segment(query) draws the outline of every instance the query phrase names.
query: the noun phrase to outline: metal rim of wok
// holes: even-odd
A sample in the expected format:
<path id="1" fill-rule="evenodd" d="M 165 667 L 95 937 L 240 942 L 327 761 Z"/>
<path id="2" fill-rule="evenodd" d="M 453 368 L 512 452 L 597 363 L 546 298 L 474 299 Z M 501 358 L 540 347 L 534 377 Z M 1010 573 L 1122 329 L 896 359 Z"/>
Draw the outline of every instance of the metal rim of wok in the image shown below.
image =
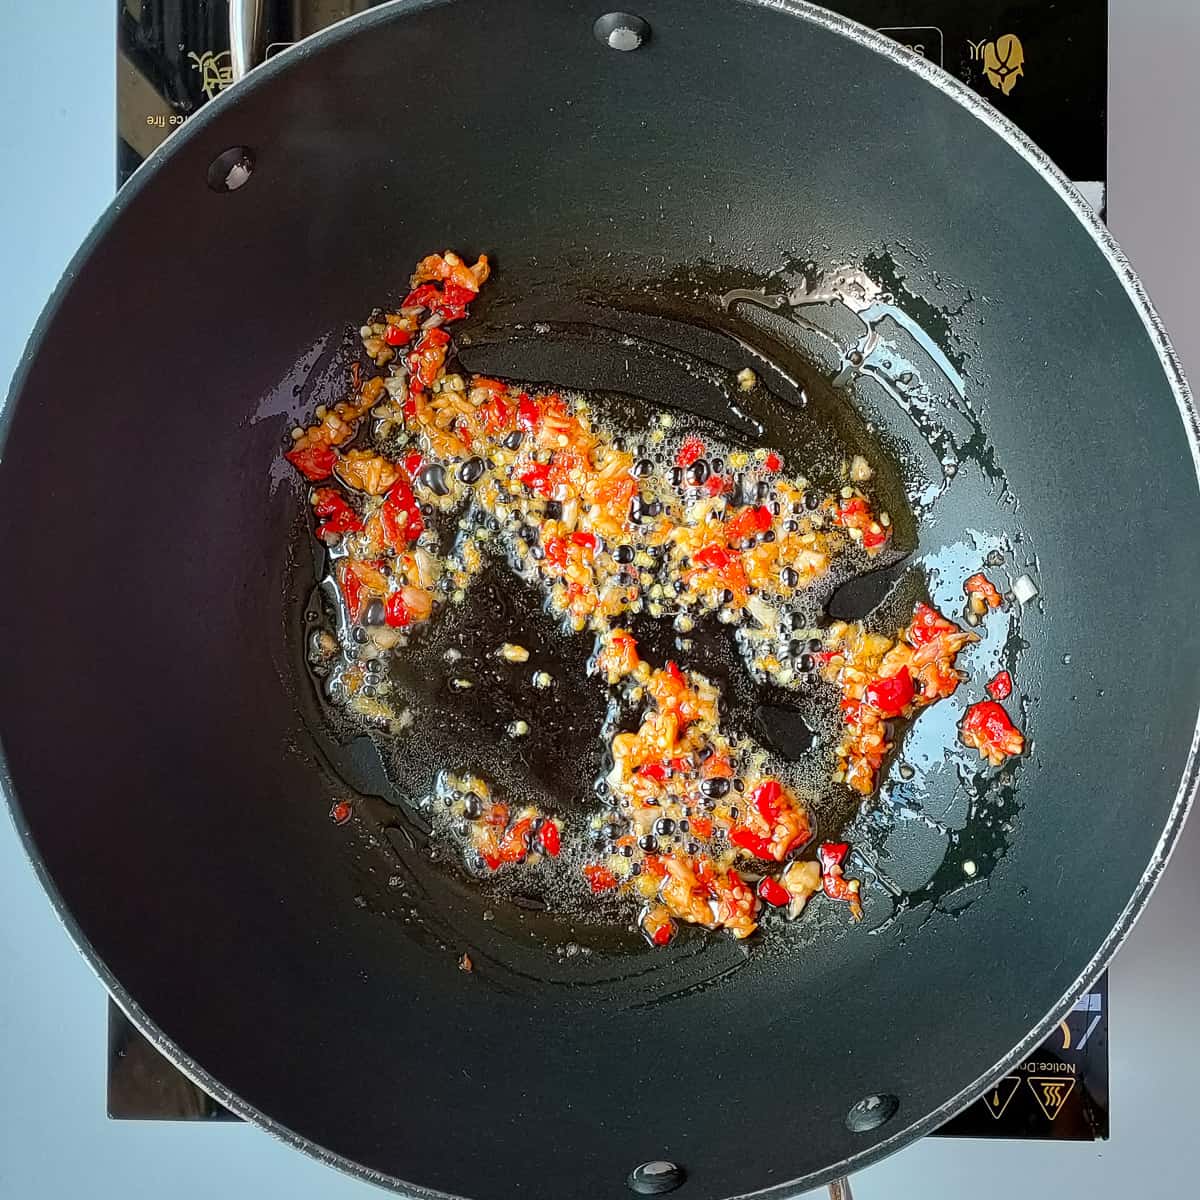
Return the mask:
<path id="1" fill-rule="evenodd" d="M 800 0 L 754 0 L 761 4 L 841 35 L 916 74 L 968 110 L 1031 165 L 1066 204 L 1106 258 L 1142 319 L 1171 387 L 1186 428 L 1194 463 L 1200 465 L 1200 422 L 1177 359 L 1161 323 L 1131 267 L 1102 222 L 1042 152 L 1021 131 L 958 80 L 880 34 Z M 1198 724 L 1180 787 L 1157 850 L 1112 932 L 1075 981 L 1023 1041 L 935 1111 L 870 1147 L 804 1180 L 805 1190 L 865 1166 L 938 1127 L 1026 1055 L 1064 1016 L 1124 940 L 1164 870 L 1182 823 L 1200 787 L 1200 728 Z M 74 279 L 123 206 L 144 189 L 153 186 L 157 167 L 250 93 L 330 45 L 358 36 L 408 10 L 426 7 L 410 0 L 396 2 L 344 20 L 277 56 L 206 107 L 147 159 L 78 251 L 44 311 L 14 377 L 10 398 L 20 393 L 35 348 Z M 166 1057 L 220 1103 L 294 1147 L 359 1179 L 425 1196 L 444 1196 L 375 1172 L 289 1130 L 236 1095 L 168 1039 L 112 974 L 85 937 L 40 858 L 5 766 L 0 762 L 13 816 L 26 852 L 64 927 L 118 1004 Z M 794 1183 L 780 1183 L 756 1194 L 774 1199 L 795 1194 Z M 0 432 L 6 434 L 16 407 L 10 401 Z"/>

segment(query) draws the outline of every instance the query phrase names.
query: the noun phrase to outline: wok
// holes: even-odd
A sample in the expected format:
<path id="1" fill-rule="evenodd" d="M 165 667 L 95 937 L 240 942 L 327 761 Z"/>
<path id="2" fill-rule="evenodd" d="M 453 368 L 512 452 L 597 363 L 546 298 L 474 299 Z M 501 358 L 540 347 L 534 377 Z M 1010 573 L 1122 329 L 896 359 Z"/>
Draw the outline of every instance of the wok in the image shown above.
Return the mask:
<path id="1" fill-rule="evenodd" d="M 123 1008 L 181 1068 L 231 1109 L 333 1165 L 416 1196 L 622 1196 L 637 1164 L 667 1159 L 688 1197 L 789 1196 L 875 1160 L 935 1128 L 1038 1043 L 1111 956 L 1161 872 L 1195 789 L 1200 647 L 1192 600 L 1200 510 L 1196 415 L 1164 332 L 1117 246 L 1039 151 L 955 81 L 868 31 L 799 2 L 646 0 L 633 23 L 576 0 L 389 4 L 339 25 L 269 62 L 189 121 L 123 190 L 76 257 L 33 334 L 5 413 L 0 539 L 9 574 L 0 609 L 8 640 L 0 711 L 7 792 L 32 861 L 74 938 Z M 943 601 L 994 533 L 1004 535 L 1006 568 L 1037 581 L 1013 647 L 1030 752 L 989 790 L 965 799 L 936 767 L 953 735 L 953 706 L 927 748 L 925 775 L 948 834 L 928 872 L 894 841 L 874 861 L 902 895 L 868 879 L 867 920 L 853 927 L 831 910 L 749 947 L 701 934 L 660 955 L 508 904 L 489 922 L 478 890 L 430 861 L 368 753 L 329 734 L 300 663 L 308 584 L 319 570 L 304 528 L 304 491 L 276 468 L 288 429 L 344 379 L 345 337 L 372 304 L 402 292 L 413 261 L 445 246 L 497 260 L 468 367 L 613 390 L 682 408 L 715 403 L 689 370 L 663 370 L 650 345 L 733 367 L 750 355 L 787 410 L 779 428 L 805 430 L 798 386 L 841 437 L 870 436 L 902 463 L 913 515 L 898 535 Z M 864 333 L 861 291 L 839 306 L 812 281 L 847 263 L 882 282 L 890 321 Z M 911 337 L 910 376 L 962 385 L 905 407 L 886 357 Z M 349 781 L 363 794 L 353 826 L 335 832 L 326 814 Z M 739 287 L 808 302 L 794 310 L 728 297 Z M 627 337 L 627 367 L 584 329 Z M 568 933 L 595 951 L 559 954 Z"/>

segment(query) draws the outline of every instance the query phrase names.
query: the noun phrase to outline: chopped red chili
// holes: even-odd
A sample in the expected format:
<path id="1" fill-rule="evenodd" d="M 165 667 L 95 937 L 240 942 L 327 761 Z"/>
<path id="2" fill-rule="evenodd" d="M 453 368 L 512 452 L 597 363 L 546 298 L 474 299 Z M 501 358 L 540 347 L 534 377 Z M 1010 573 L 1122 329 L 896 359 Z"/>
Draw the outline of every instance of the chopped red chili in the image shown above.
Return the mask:
<path id="1" fill-rule="evenodd" d="M 583 866 L 582 871 L 588 882 L 592 892 L 597 895 L 617 887 L 617 879 L 614 873 L 608 868 L 602 865 L 593 864 Z"/>
<path id="2" fill-rule="evenodd" d="M 334 803 L 330 810 L 329 815 L 334 824 L 338 825 L 342 825 L 346 823 L 351 819 L 352 813 L 352 806 L 349 801 L 342 800 Z"/>
<path id="3" fill-rule="evenodd" d="M 914 689 L 912 677 L 907 667 L 903 667 L 897 674 L 878 679 L 869 684 L 866 690 L 866 701 L 885 718 L 899 717 L 914 698 Z"/>
<path id="4" fill-rule="evenodd" d="M 314 482 L 329 478 L 337 462 L 337 455 L 333 448 L 324 444 L 313 444 L 294 449 L 285 453 L 285 458 L 290 462 L 308 479 Z"/>
<path id="5" fill-rule="evenodd" d="M 325 519 L 317 527 L 315 532 L 318 537 L 323 537 L 328 534 L 339 534 L 361 531 L 363 527 L 362 521 L 358 515 L 338 492 L 330 488 L 320 488 L 313 493 L 312 504 L 315 515 Z"/>
<path id="6" fill-rule="evenodd" d="M 405 628 L 411 623 L 411 615 L 400 592 L 390 594 L 385 605 L 385 621 L 387 625 L 396 628 Z"/>
<path id="7" fill-rule="evenodd" d="M 388 325 L 384 335 L 384 339 L 387 344 L 394 347 L 406 345 L 412 340 L 413 332 L 398 326 Z"/>
<path id="8" fill-rule="evenodd" d="M 1000 593 L 987 577 L 980 572 L 968 578 L 964 585 L 964 590 L 967 594 L 980 597 L 987 606 L 991 608 L 1001 607 L 1002 597 Z"/>
<path id="9" fill-rule="evenodd" d="M 554 820 L 547 818 L 540 826 L 538 832 L 538 841 L 544 851 L 552 857 L 557 857 L 560 852 L 561 842 L 559 828 Z"/>
<path id="10" fill-rule="evenodd" d="M 1010 672 L 1003 670 L 995 675 L 986 686 L 987 691 L 993 700 L 1000 701 L 1006 699 L 1013 691 L 1013 682 Z"/>
<path id="11" fill-rule="evenodd" d="M 689 435 L 684 440 L 676 457 L 676 466 L 686 469 L 706 454 L 706 447 L 704 441 L 696 435 Z"/>
<path id="12" fill-rule="evenodd" d="M 757 890 L 758 897 L 766 903 L 774 907 L 781 907 L 787 905 L 792 897 L 779 881 L 769 875 L 760 880 Z"/>

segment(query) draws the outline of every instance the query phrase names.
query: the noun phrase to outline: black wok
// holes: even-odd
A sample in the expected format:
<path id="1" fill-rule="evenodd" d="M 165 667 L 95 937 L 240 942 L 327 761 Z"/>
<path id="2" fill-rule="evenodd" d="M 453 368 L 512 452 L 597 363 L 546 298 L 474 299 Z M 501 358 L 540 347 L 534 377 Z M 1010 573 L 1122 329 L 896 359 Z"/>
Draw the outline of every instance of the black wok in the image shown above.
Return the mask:
<path id="1" fill-rule="evenodd" d="M 592 34 L 602 8 L 569 0 L 388 5 L 330 30 L 265 66 L 187 123 L 122 192 L 75 260 L 38 326 L 13 386 L 0 473 L 1 621 L 7 637 L 0 725 L 16 824 L 71 933 L 124 1008 L 182 1068 L 237 1112 L 341 1168 L 419 1196 L 621 1196 L 635 1164 L 665 1158 L 686 1167 L 682 1196 L 793 1195 L 932 1131 L 1039 1040 L 1113 953 L 1161 871 L 1195 788 L 1200 642 L 1193 601 L 1200 521 L 1195 414 L 1164 334 L 1116 246 L 1036 149 L 952 80 L 863 29 L 801 4 L 650 0 L 638 9 L 651 31 L 636 53 L 617 53 Z M 329 795 L 360 768 L 324 732 L 297 654 L 311 563 L 301 490 L 271 473 L 289 426 L 342 378 L 342 336 L 379 299 L 396 296 L 418 256 L 446 246 L 495 254 L 479 366 L 585 386 L 604 358 L 569 338 L 529 339 L 513 327 L 530 319 L 625 329 L 711 357 L 727 353 L 733 328 L 782 396 L 799 376 L 850 438 L 865 425 L 936 492 L 949 454 L 960 478 L 906 534 L 924 555 L 978 530 L 1004 531 L 1041 594 L 1022 614 L 1019 678 L 1031 751 L 1000 787 L 1004 818 L 946 855 L 957 879 L 899 905 L 873 884 L 861 927 L 825 914 L 755 948 L 701 935 L 662 956 L 621 946 L 565 959 L 559 929 L 538 913 L 482 922 L 477 892 L 427 860 L 364 799 L 352 833 L 330 826 Z M 932 444 L 871 374 L 819 338 L 778 372 L 765 348 L 792 344 L 759 305 L 723 309 L 706 298 L 741 285 L 784 289 L 803 261 L 873 270 L 962 375 L 974 424 Z M 663 376 L 656 393 L 681 408 L 705 400 L 685 377 Z M 218 191 L 238 153 L 211 165 L 234 146 L 253 152 L 247 186 Z M 968 886 L 960 866 L 967 849 L 985 870 Z"/>

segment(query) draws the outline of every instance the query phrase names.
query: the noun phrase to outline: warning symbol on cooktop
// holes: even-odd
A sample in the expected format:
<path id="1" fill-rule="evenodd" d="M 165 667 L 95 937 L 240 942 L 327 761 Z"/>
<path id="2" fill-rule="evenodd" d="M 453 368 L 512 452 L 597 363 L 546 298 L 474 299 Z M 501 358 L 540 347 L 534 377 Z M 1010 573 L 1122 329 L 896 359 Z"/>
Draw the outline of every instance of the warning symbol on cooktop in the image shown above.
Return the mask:
<path id="1" fill-rule="evenodd" d="M 991 1115 L 997 1119 L 1001 1117 L 1020 1085 L 1020 1076 L 1006 1076 L 985 1093 L 982 1099 Z"/>
<path id="2" fill-rule="evenodd" d="M 1053 1121 L 1060 1113 L 1075 1084 L 1075 1078 L 1029 1077 L 1027 1081 L 1048 1120 Z"/>

